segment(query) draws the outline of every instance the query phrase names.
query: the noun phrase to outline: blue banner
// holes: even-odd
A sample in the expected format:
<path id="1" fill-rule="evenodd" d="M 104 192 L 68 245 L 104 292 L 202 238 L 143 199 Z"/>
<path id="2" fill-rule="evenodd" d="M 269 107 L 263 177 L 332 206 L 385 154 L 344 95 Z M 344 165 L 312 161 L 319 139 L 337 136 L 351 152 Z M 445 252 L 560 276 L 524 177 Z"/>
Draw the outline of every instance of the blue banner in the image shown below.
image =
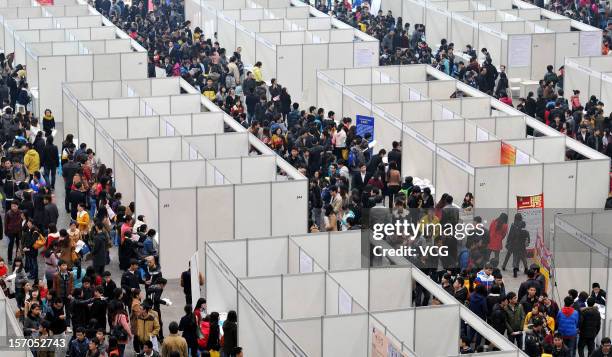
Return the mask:
<path id="1" fill-rule="evenodd" d="M 368 139 L 368 143 L 374 140 L 374 117 L 358 115 L 356 117 L 356 134 L 365 139 L 365 134 L 370 134 Z"/>

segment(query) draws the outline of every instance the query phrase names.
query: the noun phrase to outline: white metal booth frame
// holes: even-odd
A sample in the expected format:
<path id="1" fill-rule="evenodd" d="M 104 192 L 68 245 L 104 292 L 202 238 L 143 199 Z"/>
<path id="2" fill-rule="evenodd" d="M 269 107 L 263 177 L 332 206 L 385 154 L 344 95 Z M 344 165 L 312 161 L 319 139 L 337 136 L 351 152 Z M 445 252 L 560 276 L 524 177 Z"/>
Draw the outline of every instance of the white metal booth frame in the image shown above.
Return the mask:
<path id="1" fill-rule="evenodd" d="M 430 179 L 438 193 L 445 192 L 455 197 L 463 197 L 467 191 L 475 194 L 475 213 L 486 219 L 493 218 L 501 212 L 513 213 L 516 196 L 544 193 L 547 208 L 573 212 L 580 209 L 597 209 L 603 207 L 608 192 L 610 159 L 598 153 L 591 160 L 563 161 L 567 139 L 558 136 L 547 139 L 532 138 L 508 141 L 520 148 L 524 153 L 544 152 L 540 157 L 546 159 L 542 164 L 528 156 L 525 164 L 500 166 L 501 141 L 475 141 L 470 143 L 438 144 L 428 138 L 427 134 L 413 129 L 413 124 L 404 122 L 348 88 L 342 82 L 361 78 L 358 71 L 366 71 L 366 77 L 370 76 L 369 70 L 359 69 L 341 71 L 318 71 L 318 88 L 319 106 L 335 111 L 343 116 L 353 117 L 358 114 L 374 117 L 375 129 L 374 139 L 383 137 L 383 146 L 394 140 L 403 142 L 402 166 L 403 176 L 413 176 Z M 551 211 L 547 210 L 546 221 L 551 222 Z M 350 72 L 344 76 L 340 72 Z M 498 195 L 504 191 L 507 195 Z M 388 67 L 381 67 L 382 72 Z"/>
<path id="2" fill-rule="evenodd" d="M 580 101 L 583 106 L 587 103 L 592 95 L 596 96 L 598 99 L 608 106 L 612 103 L 612 58 L 607 56 L 594 56 L 590 57 L 574 57 L 565 59 L 564 96 L 569 101 L 573 94 L 573 90 L 579 90 Z"/>
<path id="3" fill-rule="evenodd" d="M 594 212 L 557 215 L 551 227 L 554 232 L 552 241 L 553 261 L 553 278 L 559 297 L 563 298 L 569 289 L 591 292 L 592 283 L 599 283 L 600 287 L 607 292 L 611 286 L 612 275 L 610 273 L 612 254 L 610 223 L 612 216 L 612 211 L 596 211 Z M 601 336 L 607 336 L 612 330 L 612 312 L 608 306 L 598 306 L 603 319 Z"/>
<path id="4" fill-rule="evenodd" d="M 262 72 L 265 79 L 276 78 L 278 82 L 287 88 L 293 100 L 305 104 L 312 103 L 317 69 L 355 67 L 370 67 L 378 64 L 379 42 L 374 38 L 347 25 L 341 27 L 332 21 L 332 30 L 323 30 L 263 32 L 257 33 L 242 25 L 240 19 L 241 10 L 234 10 L 245 5 L 243 1 L 239 0 L 230 5 L 227 1 L 222 4 L 212 1 L 201 1 L 198 9 L 202 21 L 191 25 L 211 29 L 203 33 L 207 36 L 216 32 L 220 39 L 225 37 L 224 46 L 241 46 L 243 61 L 247 68 L 258 60 L 263 63 Z M 292 9 L 296 17 L 306 16 L 311 8 L 307 6 L 295 6 L 291 8 L 265 9 L 270 12 L 277 11 L 280 16 Z M 264 9 L 245 9 L 244 11 L 257 12 Z M 284 0 L 284 6 L 290 6 L 291 2 Z M 329 21 L 329 17 L 323 17 L 325 21 Z M 237 18 L 231 18 L 233 12 Z M 232 47 L 227 51 L 233 51 Z M 296 68 L 302 69 L 296 72 Z"/>
<path id="5" fill-rule="evenodd" d="M 571 31 L 571 20 L 566 18 L 541 21 L 537 24 L 528 22 L 530 31 L 524 32 L 525 26 L 519 21 L 488 23 L 469 18 L 460 12 L 446 10 L 440 5 L 447 3 L 422 0 L 408 0 L 403 2 L 403 20 L 411 24 L 416 23 L 425 24 L 427 41 L 433 46 L 444 39 L 454 43 L 457 52 L 462 51 L 468 43 L 476 49 L 487 48 L 495 65 L 506 65 L 509 79 L 519 78 L 523 80 L 532 79 L 541 79 L 546 72 L 546 65 L 552 65 L 556 68 L 561 67 L 565 56 L 592 56 L 601 54 L 602 31 L 594 27 L 582 28 L 577 31 Z M 553 30 L 542 27 L 550 25 L 552 21 L 563 25 L 553 26 Z M 559 31 L 563 26 L 565 31 Z M 494 9 L 492 15 L 496 17 Z"/>
<path id="6" fill-rule="evenodd" d="M 93 139 L 94 145 L 106 162 L 113 162 L 119 191 L 133 187 L 134 198 L 138 203 L 138 211 L 146 216 L 152 227 L 158 227 L 160 234 L 160 255 L 164 265 L 173 273 L 179 274 L 183 266 L 176 264 L 176 258 L 197 249 L 197 241 L 241 238 L 254 236 L 299 233 L 306 232 L 307 200 L 307 179 L 299 177 L 289 181 L 274 181 L 277 164 L 284 161 L 276 156 L 261 156 L 235 159 L 215 160 L 209 156 L 223 153 L 217 149 L 226 141 L 234 153 L 237 149 L 244 155 L 248 154 L 249 138 L 246 132 L 238 133 L 184 136 L 171 124 L 158 116 L 153 107 L 138 97 L 116 98 L 117 104 L 111 104 L 112 99 L 78 100 L 70 97 L 71 93 L 67 83 L 64 87 L 65 100 L 70 100 L 79 118 L 79 133 L 90 133 L 81 137 Z M 102 119 L 109 116 L 101 108 L 121 108 L 128 111 L 123 114 L 130 115 L 127 100 L 135 101 L 138 111 L 136 121 L 148 121 L 147 116 L 154 116 L 154 135 L 160 133 L 163 137 L 142 139 L 114 140 L 102 126 L 115 119 Z M 193 230 L 193 234 L 186 233 L 181 236 L 189 240 L 180 245 L 165 240 L 176 226 Z M 168 164 L 172 171 L 179 170 L 184 173 L 175 175 L 180 186 L 173 185 L 172 180 L 161 179 L 168 170 Z M 260 174 L 246 178 L 244 173 L 268 166 L 267 180 Z M 149 149 L 129 149 L 127 145 L 132 146 L 139 142 L 156 150 L 159 155 L 149 155 Z M 160 82 L 168 84 L 179 80 L 170 78 L 145 80 L 150 83 Z M 200 94 L 183 94 L 182 99 L 193 98 L 200 108 Z M 141 163 L 149 158 L 175 161 L 149 164 Z M 233 182 L 224 178 L 223 172 L 241 175 Z M 180 153 L 170 155 L 169 147 L 179 148 Z M 173 209 L 178 205 L 191 207 L 187 211 Z M 205 141 L 212 136 L 213 150 Z M 233 138 L 240 140 L 221 141 L 217 138 Z M 204 167 L 198 176 L 192 171 Z M 196 180 L 189 184 L 185 180 L 190 177 Z M 218 113 L 203 113 L 212 115 L 218 119 Z M 98 115 L 91 114 L 90 110 L 99 111 Z M 182 248 L 180 252 L 171 252 L 178 247 Z M 100 102 L 101 106 L 97 110 L 95 102 Z M 224 169 L 217 170 L 216 165 L 222 165 Z M 185 111 L 185 105 L 176 106 Z M 183 248 L 193 245 L 193 250 Z M 217 122 L 214 126 L 223 129 Z M 172 258 L 166 262 L 164 256 Z M 183 162 L 175 160 L 196 160 Z M 169 97 L 148 97 L 153 98 L 173 98 Z M 262 209 L 262 205 L 266 205 L 268 209 Z M 111 154 L 112 160 L 106 159 Z M 107 85 L 117 82 L 109 81 Z"/>
<path id="7" fill-rule="evenodd" d="M 239 326 L 239 342 L 257 356 L 334 356 L 343 351 L 353 356 L 369 356 L 373 328 L 382 332 L 394 347 L 408 356 L 456 356 L 460 318 L 465 321 L 501 350 L 490 356 L 525 356 L 521 351 L 463 306 L 419 270 L 401 261 L 397 266 L 361 269 L 361 232 L 355 231 L 215 242 L 206 243 L 206 278 L 210 286 L 207 290 L 208 307 L 216 311 L 237 310 L 241 318 Z M 444 305 L 414 309 L 411 300 L 412 282 L 419 283 Z M 442 318 L 445 328 L 439 329 L 435 316 Z M 263 252 L 270 258 L 264 261 L 258 258 Z M 279 349 L 279 341 L 290 351 Z M 437 343 L 429 341 L 435 335 Z M 270 339 L 272 343 L 261 343 Z"/>

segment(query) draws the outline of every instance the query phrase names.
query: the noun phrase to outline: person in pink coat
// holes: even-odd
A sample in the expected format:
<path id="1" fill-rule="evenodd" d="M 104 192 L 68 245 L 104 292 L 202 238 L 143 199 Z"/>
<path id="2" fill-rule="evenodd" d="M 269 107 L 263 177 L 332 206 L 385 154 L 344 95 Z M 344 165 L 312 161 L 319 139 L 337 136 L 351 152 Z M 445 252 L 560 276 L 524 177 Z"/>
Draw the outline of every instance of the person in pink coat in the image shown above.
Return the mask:
<path id="1" fill-rule="evenodd" d="M 502 243 L 507 234 L 508 230 L 508 217 L 506 213 L 501 213 L 498 218 L 494 219 L 491 223 L 489 229 L 489 238 L 490 236 L 488 247 L 489 251 L 494 254 L 497 263 L 499 263 L 500 253 L 502 249 L 503 245 Z"/>

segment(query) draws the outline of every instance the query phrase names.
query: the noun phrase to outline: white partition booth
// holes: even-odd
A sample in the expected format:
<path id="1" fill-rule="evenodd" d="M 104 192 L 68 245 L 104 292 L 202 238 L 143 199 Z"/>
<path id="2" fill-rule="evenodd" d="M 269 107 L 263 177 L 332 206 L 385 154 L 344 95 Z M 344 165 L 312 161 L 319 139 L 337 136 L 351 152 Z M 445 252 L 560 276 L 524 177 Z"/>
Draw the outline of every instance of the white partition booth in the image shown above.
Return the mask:
<path id="1" fill-rule="evenodd" d="M 223 132 L 222 113 L 201 112 L 201 94 L 171 95 L 173 88 L 180 91 L 177 78 L 139 80 L 72 83 L 63 86 L 67 112 L 75 113 L 78 120 L 77 131 L 79 139 L 92 144 L 104 162 L 112 164 L 118 189 L 127 201 L 137 201 L 138 212 L 146 217 L 149 225 L 159 230 L 160 259 L 173 276 L 185 268 L 178 261 L 188 260 L 190 254 L 206 241 L 269 235 L 303 233 L 307 231 L 307 179 L 287 180 L 285 176 L 277 175 L 278 156 L 249 156 L 249 134 L 245 132 L 218 134 Z M 132 96 L 107 99 L 77 99 L 71 96 L 70 87 L 74 90 L 83 89 L 79 94 L 86 97 L 121 93 L 126 90 Z M 144 93 L 166 91 L 166 96 L 136 97 L 136 91 Z M 140 139 L 116 140 L 113 134 L 123 132 L 120 136 L 141 136 Z M 173 232 L 178 227 L 187 232 L 179 238 L 174 238 Z M 213 134 L 181 136 L 185 133 L 206 132 Z M 188 206 L 188 211 L 174 209 Z M 194 248 L 185 250 L 186 246 Z"/>
<path id="2" fill-rule="evenodd" d="M 561 136 L 544 139 L 520 138 L 525 128 L 522 119 L 504 122 L 504 117 L 498 117 L 500 123 L 520 126 L 515 130 L 517 135 L 512 139 L 501 141 L 485 130 L 476 128 L 474 136 L 466 136 L 465 121 L 443 119 L 443 113 L 439 121 L 449 122 L 440 127 L 445 131 L 439 131 L 437 138 L 461 141 L 466 139 L 472 142 L 461 142 L 441 144 L 434 142 L 433 124 L 416 124 L 403 118 L 399 119 L 367 98 L 356 93 L 355 89 L 341 83 L 366 78 L 380 79 L 380 73 L 372 71 L 373 77 L 357 72 L 370 70 L 351 69 L 343 71 L 333 70 L 318 72 L 318 105 L 328 110 L 334 110 L 343 116 L 354 117 L 359 114 L 374 117 L 374 137 L 381 146 L 389 148 L 391 141 L 402 141 L 402 175 L 430 179 L 437 193 L 448 193 L 455 197 L 463 197 L 467 191 L 475 194 L 475 214 L 491 219 L 503 212 L 511 213 L 516 206 L 516 197 L 544 193 L 547 207 L 562 210 L 591 209 L 603 207 L 609 187 L 609 158 L 598 156 L 590 160 L 574 161 L 565 161 L 567 138 Z M 507 145 L 512 146 L 517 158 L 513 165 L 501 165 L 502 148 Z M 408 83 L 413 68 L 403 72 L 398 76 Z M 391 90 L 372 90 L 372 96 L 399 92 Z M 552 211 L 548 210 L 545 222 L 552 222 Z M 487 100 L 490 110 L 490 98 L 462 98 L 472 100 Z M 431 105 L 431 101 L 418 100 L 413 102 Z M 415 108 L 414 113 L 426 112 L 423 108 L 419 111 Z M 426 117 L 427 113 L 415 117 Z"/>
<path id="3" fill-rule="evenodd" d="M 20 323 L 16 317 L 17 307 L 13 299 L 10 299 L 0 290 L 0 333 L 3 337 L 2 345 L 0 347 L 4 350 L 1 355 L 11 357 L 31 357 L 34 355 L 28 350 L 24 350 L 16 348 L 9 344 L 8 338 L 24 338 L 23 332 Z"/>
<path id="4" fill-rule="evenodd" d="M 580 90 L 580 99 L 583 106 L 587 103 L 592 95 L 595 96 L 606 105 L 612 102 L 612 58 L 607 56 L 595 56 L 591 57 L 581 57 L 565 58 L 564 97 L 568 99 L 573 95 L 573 90 Z"/>
<path id="5" fill-rule="evenodd" d="M 597 211 L 587 213 L 556 215 L 554 222 L 554 231 L 552 249 L 554 258 L 553 277 L 557 296 L 563 298 L 569 289 L 590 292 L 593 283 L 599 283 L 602 290 L 608 291 L 611 286 L 612 273 L 610 273 L 612 254 L 610 224 L 612 217 L 612 211 Z M 598 306 L 603 319 L 602 328 L 602 336 L 608 336 L 612 328 L 612 312 L 604 306 Z"/>
<path id="6" fill-rule="evenodd" d="M 462 49 L 468 44 L 478 49 L 487 48 L 496 66 L 505 65 L 509 78 L 530 79 L 541 79 L 546 72 L 546 65 L 552 65 L 558 68 L 563 65 L 564 56 L 592 56 L 601 54 L 602 32 L 594 27 L 583 28 L 578 31 L 572 31 L 571 21 L 566 18 L 549 21 L 529 22 L 508 20 L 523 20 L 509 13 L 505 14 L 504 19 L 500 18 L 499 12 L 494 10 L 469 12 L 465 13 L 445 9 L 447 2 L 432 2 L 424 0 L 408 0 L 401 3 L 404 22 L 425 24 L 427 41 L 434 46 L 444 39 L 455 44 L 455 48 Z M 448 1 L 449 5 L 455 2 Z M 383 7 L 388 3 L 383 2 Z"/>
<path id="7" fill-rule="evenodd" d="M 269 12 L 267 16 L 284 16 L 302 19 L 308 16 L 310 10 L 308 6 L 273 9 L 236 9 L 227 3 L 222 4 L 221 8 L 215 7 L 221 5 L 211 1 L 201 1 L 201 27 L 205 29 L 204 34 L 217 33 L 219 41 L 230 51 L 240 45 L 242 58 L 247 67 L 259 61 L 263 63 L 262 70 L 265 81 L 274 78 L 292 94 L 292 100 L 308 104 L 314 101 L 314 89 L 317 69 L 338 68 L 367 67 L 378 65 L 379 42 L 374 38 L 348 26 L 344 28 L 329 27 L 331 22 L 330 17 L 322 17 L 323 20 L 307 20 L 314 24 L 318 21 L 324 21 L 321 29 L 298 30 L 297 25 L 288 29 L 283 28 L 276 31 L 255 32 L 242 24 L 242 20 L 257 20 L 264 16 L 265 11 Z M 269 20 L 262 23 L 274 25 L 279 21 Z M 285 6 L 289 6 L 290 2 L 285 1 Z M 228 10 L 222 6 L 230 6 Z M 212 27 L 207 32 L 206 27 Z"/>
<path id="8" fill-rule="evenodd" d="M 475 328 L 501 350 L 499 356 L 523 356 L 516 348 L 482 321 L 474 318 L 468 310 L 416 268 L 406 265 L 361 269 L 361 231 L 312 234 L 300 236 L 279 237 L 207 243 L 206 250 L 207 307 L 214 311 L 237 310 L 239 315 L 239 341 L 257 356 L 274 356 L 274 343 L 261 343 L 274 340 L 279 332 L 287 335 L 301 352 L 293 355 L 316 356 L 336 356 L 347 352 L 355 356 L 371 357 L 371 345 L 382 338 L 403 356 L 452 356 L 458 353 L 459 324 L 461 318 Z M 411 299 L 412 288 L 415 283 L 421 284 L 443 304 L 438 306 L 413 307 Z M 327 271 L 330 265 L 341 269 Z M 260 259 L 261 254 L 266 254 L 267 260 Z"/>

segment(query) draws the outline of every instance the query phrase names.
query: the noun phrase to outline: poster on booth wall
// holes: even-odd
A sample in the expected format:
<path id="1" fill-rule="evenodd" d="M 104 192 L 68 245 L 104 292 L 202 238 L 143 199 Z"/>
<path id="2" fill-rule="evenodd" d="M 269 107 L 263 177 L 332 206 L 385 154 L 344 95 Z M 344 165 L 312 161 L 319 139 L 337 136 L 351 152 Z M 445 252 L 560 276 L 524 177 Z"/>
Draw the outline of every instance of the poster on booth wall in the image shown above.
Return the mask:
<path id="1" fill-rule="evenodd" d="M 526 153 L 518 149 L 516 149 L 516 154 L 515 163 L 516 165 L 523 164 L 529 164 L 530 160 L 529 159 L 529 155 Z"/>
<path id="2" fill-rule="evenodd" d="M 196 251 L 193 255 L 190 260 L 190 282 L 191 290 L 192 294 L 191 299 L 192 306 L 195 306 L 200 297 L 200 288 L 199 269 L 198 252 Z"/>
<path id="3" fill-rule="evenodd" d="M 502 141 L 501 143 L 500 156 L 500 164 L 503 165 L 514 165 L 516 162 L 516 148 L 513 146 Z"/>
<path id="4" fill-rule="evenodd" d="M 338 286 L 338 314 L 351 314 L 352 312 L 352 298 L 345 289 L 340 286 Z"/>
<path id="5" fill-rule="evenodd" d="M 372 336 L 371 340 L 372 342 L 371 357 L 409 357 L 408 354 L 401 352 L 401 349 L 394 345 L 383 332 L 375 327 L 372 327 Z"/>
<path id="6" fill-rule="evenodd" d="M 476 136 L 476 140 L 479 141 L 487 141 L 489 138 L 488 132 L 478 127 L 477 126 Z"/>
<path id="7" fill-rule="evenodd" d="M 54 5 L 54 0 L 37 0 L 37 1 L 41 6 L 45 6 Z"/>
<path id="8" fill-rule="evenodd" d="M 539 265 L 541 274 L 546 278 L 546 288 L 548 288 L 551 257 L 551 253 L 545 245 L 543 236 L 544 218 L 544 203 L 543 194 L 527 196 L 517 196 L 517 212 L 521 214 L 526 225 L 525 229 L 530 233 L 530 241 L 527 250 L 532 262 Z"/>
<path id="9" fill-rule="evenodd" d="M 358 115 L 356 117 L 356 134 L 363 138 L 365 137 L 365 134 L 370 134 L 369 143 L 374 139 L 374 117 Z"/>
<path id="10" fill-rule="evenodd" d="M 313 259 L 306 253 L 301 249 L 300 248 L 299 255 L 299 272 L 302 273 L 309 273 L 313 272 L 313 267 L 314 269 L 313 262 L 314 264 Z"/>
<path id="11" fill-rule="evenodd" d="M 581 31 L 579 41 L 580 39 L 579 52 L 579 56 L 598 56 L 602 54 L 601 44 L 602 42 L 602 35 L 600 31 Z"/>
<path id="12" fill-rule="evenodd" d="M 508 41 L 509 52 L 508 59 L 508 63 L 509 67 L 528 67 L 531 63 L 531 59 L 532 39 L 531 35 L 510 35 Z"/>

